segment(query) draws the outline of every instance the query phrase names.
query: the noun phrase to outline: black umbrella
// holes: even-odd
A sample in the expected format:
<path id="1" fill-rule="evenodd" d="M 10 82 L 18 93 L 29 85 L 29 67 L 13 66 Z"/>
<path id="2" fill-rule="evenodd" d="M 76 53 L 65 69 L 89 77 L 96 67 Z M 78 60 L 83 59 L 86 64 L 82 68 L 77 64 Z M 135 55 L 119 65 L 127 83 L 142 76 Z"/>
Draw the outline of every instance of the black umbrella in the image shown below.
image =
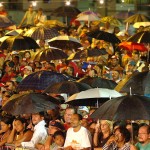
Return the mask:
<path id="1" fill-rule="evenodd" d="M 139 32 L 130 37 L 127 41 L 131 42 L 142 43 L 150 43 L 150 31 L 143 31 Z"/>
<path id="2" fill-rule="evenodd" d="M 150 98 L 144 96 L 134 95 L 126 95 L 128 96 L 124 96 L 113 99 L 106 102 L 95 111 L 91 116 L 93 118 L 95 118 L 103 120 L 150 120 Z"/>
<path id="3" fill-rule="evenodd" d="M 35 113 L 52 109 L 54 109 L 58 106 L 59 102 L 59 101 L 52 97 L 45 94 L 37 93 L 30 93 L 28 94 L 23 94 L 25 95 L 20 94 L 16 94 L 12 96 L 11 100 L 10 100 L 4 105 L 2 109 L 7 112 L 13 115 L 27 114 L 31 113 Z"/>
<path id="4" fill-rule="evenodd" d="M 43 70 L 44 71 L 39 71 L 31 74 L 26 77 L 26 78 L 22 80 L 20 84 L 18 85 L 17 90 L 19 91 L 34 90 L 43 90 L 48 87 L 48 86 L 53 84 L 56 83 L 64 81 L 67 81 L 68 79 L 67 77 L 62 74 L 55 72 L 51 71 L 47 71 Z"/>
<path id="5" fill-rule="evenodd" d="M 38 51 L 35 55 L 34 60 L 37 61 L 41 61 L 39 62 L 44 61 L 48 61 L 48 62 L 52 60 L 56 60 L 63 59 L 67 58 L 68 56 L 66 53 L 61 50 L 57 49 L 49 48 L 50 49 L 46 49 Z"/>
<path id="6" fill-rule="evenodd" d="M 116 43 L 120 43 L 121 42 L 115 35 L 115 34 L 110 33 L 98 30 L 94 31 L 92 31 L 85 34 L 89 37 L 92 38 L 94 38 L 99 40 L 103 40 L 107 42 Z"/>
<path id="7" fill-rule="evenodd" d="M 117 85 L 115 89 L 120 92 L 130 93 L 131 92 L 132 94 L 136 94 L 145 95 L 143 94 L 148 95 L 150 95 L 150 72 L 148 71 L 144 72 L 137 73 L 131 76 L 124 79 Z"/>
<path id="8" fill-rule="evenodd" d="M 53 86 L 48 86 L 44 91 L 44 93 L 57 93 L 55 94 L 65 93 L 69 95 L 70 96 L 76 93 L 87 90 L 91 88 L 90 86 L 84 83 L 80 83 L 71 81 L 65 81 L 63 82 L 58 83 L 51 85 Z"/>
<path id="9" fill-rule="evenodd" d="M 6 28 L 15 24 L 14 21 L 10 20 L 7 16 L 0 15 L 0 28 Z"/>
<path id="10" fill-rule="evenodd" d="M 1 50 L 9 49 L 10 50 L 24 50 L 35 49 L 39 48 L 39 47 L 35 40 L 29 37 L 18 35 L 16 36 L 11 36 L 7 38 L 7 39 L 2 42 L 1 47 L 0 45 Z"/>
<path id="11" fill-rule="evenodd" d="M 96 48 L 92 49 L 88 49 L 79 51 L 75 53 L 73 53 L 69 56 L 68 60 L 73 59 L 78 59 L 82 58 L 91 57 L 103 55 L 108 54 L 105 48 L 100 49 Z"/>
<path id="12" fill-rule="evenodd" d="M 54 28 L 49 28 L 42 26 L 38 26 L 40 27 L 34 27 L 28 30 L 24 35 L 25 36 L 27 36 L 33 38 L 34 40 L 45 39 L 43 40 L 51 39 L 52 38 L 60 35 L 56 29 Z"/>
<path id="13" fill-rule="evenodd" d="M 76 17 L 80 12 L 80 10 L 75 7 L 71 6 L 64 5 L 66 6 L 61 6 L 57 8 L 53 11 L 51 15 L 57 16 L 61 17 L 59 16 L 68 17 Z"/>
<path id="14" fill-rule="evenodd" d="M 89 85 L 94 88 L 98 88 L 96 87 L 100 88 L 104 88 L 113 89 L 116 87 L 117 83 L 111 80 L 106 79 L 98 77 L 86 77 L 79 79 L 78 82 L 85 83 Z"/>

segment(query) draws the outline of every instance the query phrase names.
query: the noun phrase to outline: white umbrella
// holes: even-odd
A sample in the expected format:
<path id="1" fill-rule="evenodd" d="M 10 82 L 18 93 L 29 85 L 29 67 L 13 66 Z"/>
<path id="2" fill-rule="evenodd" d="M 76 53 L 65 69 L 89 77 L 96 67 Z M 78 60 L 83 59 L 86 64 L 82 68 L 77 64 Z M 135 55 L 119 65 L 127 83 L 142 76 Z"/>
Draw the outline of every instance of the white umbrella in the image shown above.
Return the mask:
<path id="1" fill-rule="evenodd" d="M 145 27 L 150 26 L 150 22 L 137 22 L 135 23 L 134 23 L 133 27 L 135 28 L 139 28 L 141 26 Z"/>

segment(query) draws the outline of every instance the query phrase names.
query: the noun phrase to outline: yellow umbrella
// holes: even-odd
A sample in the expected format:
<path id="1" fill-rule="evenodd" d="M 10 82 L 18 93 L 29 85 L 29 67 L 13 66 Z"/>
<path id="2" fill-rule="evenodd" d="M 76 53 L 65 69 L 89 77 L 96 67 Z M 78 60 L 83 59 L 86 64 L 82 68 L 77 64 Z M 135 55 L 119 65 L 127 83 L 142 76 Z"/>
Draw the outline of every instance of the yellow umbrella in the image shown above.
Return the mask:
<path id="1" fill-rule="evenodd" d="M 47 27 L 58 27 L 56 26 L 61 27 L 66 27 L 66 25 L 60 21 L 56 20 L 48 20 L 44 22 L 44 25 Z"/>
<path id="2" fill-rule="evenodd" d="M 117 26 L 121 26 L 122 25 L 120 21 L 114 17 L 112 16 L 108 16 L 101 18 L 100 22 L 105 23 L 109 23 L 110 25 Z"/>

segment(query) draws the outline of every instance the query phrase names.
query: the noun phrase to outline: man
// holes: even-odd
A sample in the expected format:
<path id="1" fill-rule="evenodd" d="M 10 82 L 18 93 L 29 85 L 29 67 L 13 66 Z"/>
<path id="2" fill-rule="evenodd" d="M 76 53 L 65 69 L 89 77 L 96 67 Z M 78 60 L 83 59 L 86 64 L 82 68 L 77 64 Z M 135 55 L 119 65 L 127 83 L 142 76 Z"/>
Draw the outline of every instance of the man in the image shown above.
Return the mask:
<path id="1" fill-rule="evenodd" d="M 138 141 L 139 141 L 136 145 L 136 146 L 138 149 L 139 150 L 150 150 L 150 126 L 148 125 L 144 125 L 140 127 L 138 133 Z"/>
<path id="2" fill-rule="evenodd" d="M 44 112 L 40 112 L 38 113 L 32 114 L 32 122 L 34 126 L 35 124 L 34 129 L 34 131 L 31 141 L 27 142 L 22 142 L 21 144 L 23 148 L 27 147 L 34 148 L 38 148 L 39 145 L 44 143 L 47 137 L 47 130 L 45 126 L 46 124 L 44 120 Z"/>
<path id="3" fill-rule="evenodd" d="M 31 4 L 28 9 L 28 12 L 27 10 L 19 26 L 18 27 L 19 29 L 22 25 L 22 24 L 26 24 L 24 25 L 28 27 L 29 26 L 34 26 L 34 21 L 36 14 L 36 13 L 37 12 L 33 11 L 33 7 Z M 26 23 L 24 23 L 24 22 L 25 22 Z"/>
<path id="4" fill-rule="evenodd" d="M 82 150 L 80 149 L 86 150 L 90 150 L 91 148 L 91 137 L 90 133 L 85 127 L 81 126 L 82 118 L 83 117 L 79 114 L 73 114 L 71 118 L 71 125 L 72 127 L 68 129 L 65 142 L 64 147 L 65 150 L 79 149 Z"/>

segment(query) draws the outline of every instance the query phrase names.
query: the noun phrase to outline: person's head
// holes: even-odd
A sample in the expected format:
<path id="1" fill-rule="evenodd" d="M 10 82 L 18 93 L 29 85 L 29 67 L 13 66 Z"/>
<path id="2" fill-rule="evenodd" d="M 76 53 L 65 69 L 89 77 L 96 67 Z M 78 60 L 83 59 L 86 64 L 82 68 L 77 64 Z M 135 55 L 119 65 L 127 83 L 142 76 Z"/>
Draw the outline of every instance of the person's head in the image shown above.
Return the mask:
<path id="1" fill-rule="evenodd" d="M 32 114 L 32 122 L 35 126 L 36 125 L 43 120 L 44 120 L 44 112 L 38 112 L 40 113 L 36 113 Z"/>
<path id="2" fill-rule="evenodd" d="M 41 15 L 43 14 L 43 9 L 41 8 L 38 9 L 38 14 Z"/>
<path id="3" fill-rule="evenodd" d="M 132 59 L 136 62 L 138 62 L 140 59 L 140 53 L 138 51 L 134 51 L 132 54 Z"/>
<path id="4" fill-rule="evenodd" d="M 66 123 L 70 123 L 71 121 L 71 116 L 76 113 L 76 109 L 72 107 L 67 107 L 69 108 L 66 108 L 64 115 L 64 120 Z"/>
<path id="5" fill-rule="evenodd" d="M 133 72 L 135 70 L 136 62 L 133 60 L 132 60 L 128 62 L 127 67 L 127 71 L 129 72 Z"/>
<path id="6" fill-rule="evenodd" d="M 56 131 L 53 135 L 53 139 L 56 145 L 61 146 L 59 147 L 63 147 L 65 140 L 65 133 L 61 131 Z"/>
<path id="7" fill-rule="evenodd" d="M 14 121 L 14 126 L 17 132 L 20 133 L 20 132 L 24 132 L 24 131 L 26 128 L 26 120 L 22 118 L 16 118 Z"/>
<path id="8" fill-rule="evenodd" d="M 8 117 L 3 117 L 1 120 L 0 124 L 1 128 L 1 131 L 4 133 L 11 129 L 12 125 L 12 118 Z"/>
<path id="9" fill-rule="evenodd" d="M 120 77 L 119 71 L 115 70 L 113 70 L 112 73 L 112 79 L 115 81 L 121 78 Z"/>
<path id="10" fill-rule="evenodd" d="M 11 72 L 15 69 L 14 68 L 15 65 L 13 61 L 8 61 L 6 62 L 5 71 L 6 73 Z"/>
<path id="11" fill-rule="evenodd" d="M 29 9 L 28 7 L 29 12 L 32 12 L 33 10 L 33 5 L 29 5 Z"/>
<path id="12" fill-rule="evenodd" d="M 26 59 L 30 59 L 31 57 L 31 53 L 28 51 L 27 50 L 24 54 L 24 56 Z"/>
<path id="13" fill-rule="evenodd" d="M 23 69 L 23 74 L 26 75 L 30 75 L 32 72 L 32 67 L 30 66 L 25 66 Z"/>
<path id="14" fill-rule="evenodd" d="M 39 42 L 39 46 L 41 47 L 45 47 L 45 40 L 44 39 L 40 39 Z"/>
<path id="15" fill-rule="evenodd" d="M 112 33 L 116 34 L 120 32 L 120 31 L 119 27 L 114 27 L 114 32 Z"/>
<path id="16" fill-rule="evenodd" d="M 74 74 L 74 68 L 70 66 L 68 66 L 65 71 L 65 73 L 66 73 L 71 76 L 75 75 Z"/>
<path id="17" fill-rule="evenodd" d="M 18 57 L 20 56 L 16 55 L 12 58 L 12 60 L 16 66 L 17 64 L 18 66 L 20 58 Z"/>
<path id="18" fill-rule="evenodd" d="M 115 140 L 119 143 L 126 143 L 130 141 L 130 132 L 129 132 L 127 128 L 126 130 L 126 127 L 121 126 L 117 128 L 114 130 L 114 132 Z"/>
<path id="19" fill-rule="evenodd" d="M 16 87 L 15 86 L 15 82 L 11 81 L 7 81 L 5 84 L 5 87 L 7 90 L 14 91 Z"/>
<path id="20" fill-rule="evenodd" d="M 79 114 L 73 114 L 71 117 L 71 125 L 73 128 L 77 128 L 81 126 L 82 120 L 82 116 Z"/>
<path id="21" fill-rule="evenodd" d="M 117 56 L 113 55 L 111 58 L 110 62 L 113 67 L 117 66 L 119 62 L 119 58 Z"/>
<path id="22" fill-rule="evenodd" d="M 145 144 L 149 141 L 150 137 L 150 126 L 148 125 L 144 125 L 140 127 L 138 133 L 138 141 L 143 144 Z"/>
<path id="23" fill-rule="evenodd" d="M 2 94 L 2 106 L 3 106 L 7 103 L 9 99 L 12 95 L 13 93 L 12 92 L 7 90 L 8 91 L 3 91 Z"/>
<path id="24" fill-rule="evenodd" d="M 112 122 L 107 120 L 101 120 L 100 123 L 100 127 L 101 131 L 103 134 L 107 133 L 111 133 L 112 131 Z"/>
<path id="25" fill-rule="evenodd" d="M 80 113 L 83 117 L 89 114 L 89 110 L 87 106 L 79 106 L 78 111 L 79 111 L 79 115 Z"/>

